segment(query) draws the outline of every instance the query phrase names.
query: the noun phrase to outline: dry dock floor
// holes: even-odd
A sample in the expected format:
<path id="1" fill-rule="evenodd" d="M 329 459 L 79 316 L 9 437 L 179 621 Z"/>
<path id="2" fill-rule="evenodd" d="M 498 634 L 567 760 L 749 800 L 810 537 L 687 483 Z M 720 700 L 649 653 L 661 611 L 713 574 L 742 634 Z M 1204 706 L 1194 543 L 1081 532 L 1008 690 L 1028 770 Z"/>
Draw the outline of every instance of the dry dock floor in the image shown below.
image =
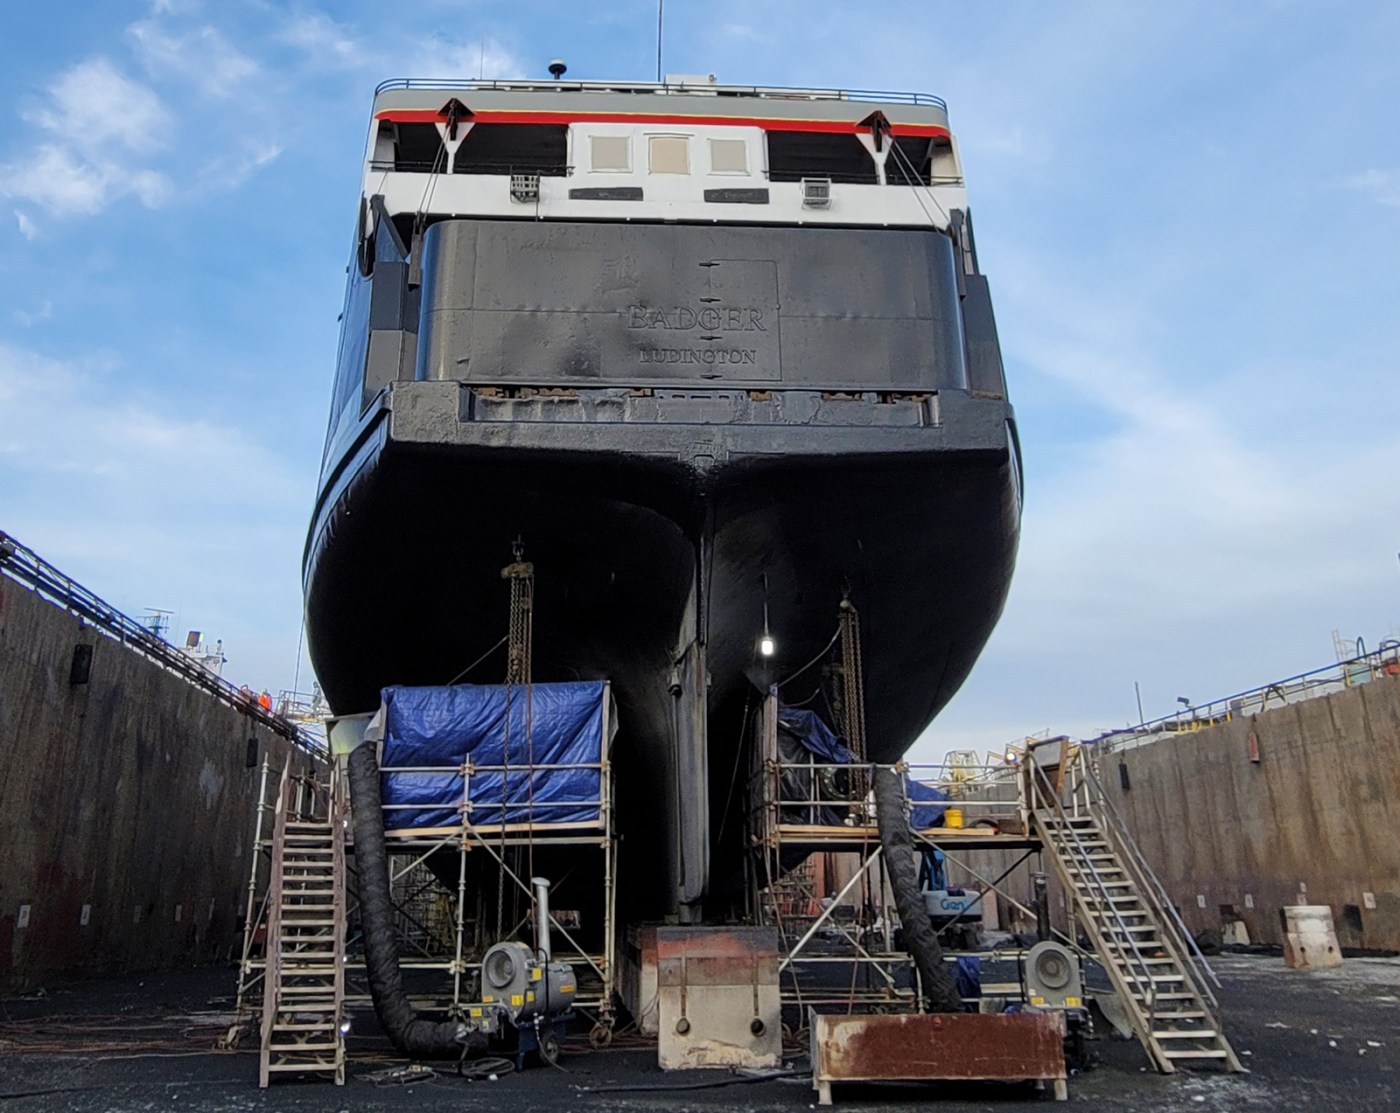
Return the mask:
<path id="1" fill-rule="evenodd" d="M 801 1110 L 814 1106 L 815 1096 L 806 1080 L 770 1081 L 667 1092 L 661 1089 L 726 1078 L 722 1071 L 665 1076 L 656 1068 L 654 1051 L 633 1047 L 590 1053 L 581 1037 L 570 1041 L 560 1071 L 538 1066 L 493 1082 L 442 1076 L 408 1086 L 376 1084 L 365 1077 L 396 1063 L 379 1037 L 352 1037 L 349 1078 L 342 1089 L 322 1080 L 280 1081 L 264 1092 L 256 1088 L 257 1054 L 210 1051 L 229 1009 L 232 975 L 227 971 L 205 969 L 52 988 L 41 997 L 0 999 L 0 1110 L 142 1111 L 167 1109 L 328 1111 L 627 1110 L 678 1113 L 688 1110 Z M 1137 1042 L 1100 1039 L 1093 1045 L 1101 1060 L 1095 1068 L 1070 1079 L 1070 1104 L 1137 1113 L 1148 1110 L 1343 1110 L 1349 1113 L 1400 1109 L 1400 959 L 1351 959 L 1339 970 L 1317 973 L 1288 972 L 1278 957 L 1230 955 L 1214 960 L 1225 984 L 1222 996 L 1229 1034 L 1251 1071 L 1247 1076 L 1188 1072 L 1166 1077 L 1149 1072 Z M 889 1110 L 1004 1111 L 1056 1107 L 1024 1085 L 900 1086 L 836 1088 L 836 1107 Z M 595 1092 L 601 1087 L 639 1087 L 631 1091 Z"/>

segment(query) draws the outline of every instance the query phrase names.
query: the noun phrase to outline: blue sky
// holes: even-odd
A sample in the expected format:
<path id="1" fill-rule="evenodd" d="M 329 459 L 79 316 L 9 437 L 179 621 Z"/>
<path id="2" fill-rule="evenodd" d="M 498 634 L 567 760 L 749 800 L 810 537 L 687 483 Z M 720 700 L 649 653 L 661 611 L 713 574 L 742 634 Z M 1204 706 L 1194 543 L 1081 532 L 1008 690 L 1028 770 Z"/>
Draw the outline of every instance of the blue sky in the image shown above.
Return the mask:
<path id="1" fill-rule="evenodd" d="M 1133 718 L 1136 679 L 1149 715 L 1170 711 L 1178 694 L 1205 700 L 1329 661 L 1333 628 L 1374 642 L 1400 631 L 1400 311 L 1400 67 L 1400 8 L 1386 3 L 855 3 L 668 0 L 666 68 L 738 82 L 926 90 L 945 96 L 962 149 L 984 269 L 990 274 L 1027 464 L 1027 505 L 1021 562 L 1006 615 L 971 681 L 917 751 L 992 746 L 1046 728 L 1082 734 Z M 654 3 L 512 2 L 285 4 L 247 0 L 86 5 L 59 1 L 0 9 L 0 525 L 125 610 L 174 609 L 177 632 L 193 626 L 224 639 L 234 682 L 288 688 L 297 669 L 301 549 L 317 471 L 371 89 L 386 76 L 537 75 L 558 55 L 577 77 L 649 79 L 654 73 Z"/>

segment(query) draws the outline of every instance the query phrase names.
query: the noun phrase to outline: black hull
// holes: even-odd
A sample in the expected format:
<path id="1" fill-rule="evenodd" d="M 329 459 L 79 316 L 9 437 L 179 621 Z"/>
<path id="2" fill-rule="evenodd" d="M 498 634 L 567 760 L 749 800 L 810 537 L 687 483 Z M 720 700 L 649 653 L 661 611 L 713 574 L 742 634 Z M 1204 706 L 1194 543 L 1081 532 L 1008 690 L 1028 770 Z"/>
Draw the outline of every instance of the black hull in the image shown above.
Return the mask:
<path id="1" fill-rule="evenodd" d="M 818 656 L 834 635 L 843 590 L 861 611 L 869 752 L 876 761 L 896 760 L 962 684 L 1002 610 L 1013 566 L 1020 519 L 1020 471 L 984 284 L 978 275 L 955 276 L 955 247 L 934 233 L 813 233 L 795 229 L 589 229 L 590 251 L 606 253 L 612 235 L 633 268 L 614 308 L 597 306 L 597 292 L 560 290 L 559 276 L 540 274 L 555 303 L 589 302 L 586 314 L 523 307 L 531 266 L 552 267 L 554 243 L 568 228 L 495 229 L 478 222 L 452 221 L 428 231 L 420 309 L 392 236 L 382 228 L 374 281 L 353 276 L 341 366 L 363 367 L 362 391 L 338 388 L 325 474 L 305 558 L 308 640 L 316 671 L 337 714 L 373 709 L 384 685 L 501 681 L 505 663 L 499 654 L 462 676 L 506 632 L 507 590 L 499 575 L 518 537 L 536 570 L 535 680 L 610 679 L 618 703 L 617 824 L 624 837 L 619 894 L 624 918 L 724 913 L 738 878 L 747 792 L 734 779 L 745 712 L 764 690 Z M 630 324 L 655 320 L 628 304 L 719 305 L 719 322 L 766 323 L 752 362 L 732 371 L 666 369 L 677 381 L 636 388 L 599 373 L 630 359 L 652 366 L 655 336 L 629 337 Z M 794 286 L 779 263 L 745 264 L 723 281 L 714 275 L 737 258 L 784 259 L 794 243 L 815 266 L 814 250 L 829 250 L 831 271 L 884 259 L 875 302 L 848 320 L 830 306 L 840 301 L 808 273 Z M 458 276 L 494 240 L 510 234 L 534 247 L 514 260 L 512 308 L 475 309 L 489 297 Z M 383 368 L 356 329 L 382 338 L 392 324 L 416 337 L 419 360 L 371 390 Z M 782 688 L 792 703 L 811 697 L 822 673 L 814 667 Z M 557 366 L 532 380 L 557 391 L 515 385 L 548 356 Z M 758 656 L 766 605 L 777 656 Z M 906 287 L 909 309 L 888 320 L 890 291 Z M 381 282 L 397 283 L 392 316 L 379 305 Z M 829 389 L 838 372 L 855 381 L 848 392 Z M 683 267 L 709 250 L 721 261 Z M 563 351 L 564 337 L 578 334 L 581 347 Z M 448 379 L 471 360 L 466 382 Z M 730 383 L 758 373 L 769 383 Z"/>
<path id="2" fill-rule="evenodd" d="M 619 708 L 618 813 L 629 876 L 673 879 L 671 885 L 623 886 L 638 915 L 666 914 L 677 878 L 673 831 L 685 796 L 703 787 L 688 783 L 677 724 L 677 659 L 690 641 L 690 598 L 698 569 L 704 569 L 700 621 L 709 664 L 707 783 L 711 878 L 734 878 L 746 793 L 731 784 L 746 703 L 820 653 L 836 629 L 836 606 L 848 586 L 864 628 L 869 746 L 874 760 L 898 758 L 961 685 L 997 619 L 1009 583 L 1017 532 L 1017 481 L 1009 452 L 978 451 L 883 459 L 877 455 L 751 460 L 700 476 L 672 464 L 600 454 L 516 452 L 384 440 L 326 510 L 308 563 L 308 633 L 315 666 L 336 711 L 372 709 L 384 684 L 447 684 L 492 647 L 507 627 L 507 591 L 499 575 L 518 536 L 537 572 L 534 677 L 539 680 L 610 678 Z M 767 663 L 755 651 L 763 626 L 765 574 L 770 625 L 780 653 Z M 496 653 L 463 679 L 483 683 L 503 679 L 504 657 Z M 783 688 L 786 699 L 805 700 L 822 674 L 815 667 Z"/>

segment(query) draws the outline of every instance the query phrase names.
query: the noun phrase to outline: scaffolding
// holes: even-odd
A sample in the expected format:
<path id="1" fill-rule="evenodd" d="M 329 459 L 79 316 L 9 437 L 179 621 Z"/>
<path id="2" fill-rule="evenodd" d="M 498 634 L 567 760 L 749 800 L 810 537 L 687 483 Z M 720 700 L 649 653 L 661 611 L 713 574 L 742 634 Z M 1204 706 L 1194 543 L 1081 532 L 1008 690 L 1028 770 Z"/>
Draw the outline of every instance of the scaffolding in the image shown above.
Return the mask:
<path id="1" fill-rule="evenodd" d="M 457 764 L 407 765 L 379 762 L 381 776 L 460 781 L 453 804 L 391 801 L 382 805 L 400 964 L 413 1004 L 460 1018 L 480 997 L 480 961 L 495 943 L 533 937 L 534 896 L 532 879 L 538 868 L 554 870 L 550 922 L 554 959 L 574 966 L 578 986 L 573 1008 L 594 1018 L 593 1043 L 610 1043 L 616 991 L 616 840 L 610 746 L 615 719 L 610 684 L 602 684 L 597 761 L 537 762 L 533 731 L 534 683 L 532 679 L 534 572 L 516 541 L 512 562 L 501 571 L 510 591 L 510 622 L 506 637 L 507 667 L 499 763 L 478 763 L 469 752 Z M 276 800 L 269 799 L 269 768 L 265 762 L 254 835 L 236 1019 L 228 1041 L 234 1042 L 256 1009 L 267 966 L 265 945 L 274 849 L 270 822 Z M 328 718 L 335 773 L 357 745 L 379 745 L 370 729 L 374 714 Z M 356 936 L 358 904 L 352 891 L 346 901 L 352 933 L 345 1000 L 348 1008 L 369 1006 L 362 951 Z M 573 783 L 596 784 L 596 795 L 584 799 L 574 790 L 566 800 L 537 797 L 537 782 L 578 774 Z M 326 785 L 297 786 L 296 807 L 326 797 Z M 472 794 L 479 777 L 482 784 L 500 784 L 500 795 L 486 803 Z M 520 735 L 512 741 L 513 707 L 521 711 Z M 353 855 L 346 880 L 354 889 Z M 576 908 L 567 908 L 576 893 L 584 898 Z"/>
<path id="2" fill-rule="evenodd" d="M 450 937 L 450 950 L 425 945 L 420 937 L 412 949 L 418 953 L 401 961 L 405 969 L 433 971 L 451 980 L 451 995 L 433 1002 L 455 1015 L 476 999 L 481 956 L 499 940 L 530 938 L 534 905 L 530 879 L 534 854 L 568 852 L 570 875 L 552 879 L 559 906 L 550 908 L 550 931 L 563 943 L 554 945 L 554 960 L 574 965 L 578 980 L 576 1007 L 593 1012 L 599 1027 L 610 1032 L 614 1015 L 616 955 L 616 865 L 618 848 L 613 815 L 612 769 L 606 743 L 611 727 L 611 699 L 605 696 L 601 761 L 543 765 L 383 766 L 382 774 L 455 774 L 464 778 L 460 824 L 419 829 L 405 824 L 411 811 L 436 809 L 438 805 L 388 805 L 385 838 L 386 850 L 395 864 L 392 875 L 405 940 L 415 932 L 440 941 Z M 546 816 L 527 823 L 473 823 L 472 777 L 510 777 L 523 772 L 529 780 L 539 773 L 596 772 L 599 788 L 597 799 L 567 802 L 531 800 L 527 807 Z M 592 889 L 592 904 L 602 919 L 586 940 L 586 925 L 579 909 L 567 909 L 570 894 Z M 553 822 L 547 817 L 550 809 L 581 807 L 597 813 L 594 821 Z M 425 895 L 435 908 L 430 918 L 411 906 L 415 900 L 421 908 Z M 449 873 L 456 885 L 442 883 Z"/>
<path id="3" fill-rule="evenodd" d="M 903 777 L 915 845 L 942 853 L 949 865 L 969 879 L 973 898 L 937 930 L 945 937 L 964 917 L 979 917 L 989 896 L 1083 958 L 1098 961 L 1116 997 L 1155 1068 L 1168 1073 L 1181 1063 L 1218 1063 L 1230 1070 L 1243 1069 L 1224 1036 L 1212 987 L 1220 985 L 1100 784 L 1096 750 L 1059 738 L 1033 743 L 1009 760 L 979 761 L 971 752 L 954 752 L 939 764 L 825 762 L 810 754 L 798 761 L 779 747 L 777 694 L 770 694 L 755 717 L 750 734 L 751 763 L 748 819 L 750 918 L 779 930 L 780 1000 L 806 1018 L 809 1009 L 860 1012 L 918 1011 L 923 994 L 914 961 L 893 943 L 891 925 L 897 919 L 871 796 L 863 790 L 881 768 Z M 1022 969 L 1029 950 L 1010 934 L 1004 947 L 944 948 L 945 957 L 1013 961 Z M 830 869 L 812 867 L 814 855 L 847 853 L 850 865 L 838 889 L 828 888 Z M 1015 982 L 981 983 L 982 998 L 1026 1000 L 1020 977 Z M 1027 865 L 1037 876 L 1031 903 L 1019 900 L 1007 880 Z M 1050 867 L 1065 899 L 1060 915 L 1052 917 L 1045 881 Z M 989 860 L 972 861 L 977 852 L 1002 851 Z"/>
<path id="4" fill-rule="evenodd" d="M 885 876 L 883 851 L 869 791 L 876 769 L 887 767 L 913 783 L 937 788 L 949 798 L 938 806 L 959 813 L 967 826 L 913 826 L 916 842 L 952 857 L 977 884 L 968 914 L 981 918 L 980 903 L 999 886 L 1011 869 L 994 878 L 985 876 L 965 862 L 964 854 L 977 850 L 1021 851 L 1012 869 L 1039 853 L 1041 842 L 1027 834 L 1027 817 L 1014 767 L 996 763 L 972 767 L 965 758 L 938 764 L 823 763 L 810 756 L 802 761 L 784 760 L 778 747 L 778 698 L 770 693 L 751 722 L 747 836 L 748 920 L 777 928 L 782 950 L 779 966 L 782 1002 L 805 1011 L 807 1007 L 861 1009 L 915 1008 L 921 991 L 910 955 L 894 946 L 893 927 L 898 918 Z M 814 857 L 841 855 L 847 869 L 813 868 Z M 1001 893 L 997 894 L 1034 918 L 1034 910 Z M 845 982 L 835 985 L 833 975 L 850 970 Z M 1019 950 L 999 951 L 996 957 L 1017 957 Z M 914 816 L 929 803 L 915 801 Z"/>
<path id="5" fill-rule="evenodd" d="M 532 768 L 531 772 L 585 770 L 598 773 L 598 798 L 571 804 L 596 810 L 597 822 L 496 824 L 480 825 L 471 822 L 470 777 L 521 774 L 522 766 L 466 765 L 447 767 L 384 767 L 383 774 L 450 772 L 465 778 L 460 824 L 419 830 L 402 824 L 385 832 L 400 959 L 414 1005 L 460 1017 L 479 999 L 480 958 L 499 940 L 532 938 L 533 910 L 529 863 L 532 853 L 566 850 L 572 859 L 569 877 L 555 879 L 555 891 L 564 898 L 550 911 L 555 960 L 574 965 L 578 981 L 576 1007 L 594 1017 L 593 1041 L 607 1042 L 615 1022 L 616 958 L 615 876 L 618 846 L 613 823 L 612 768 L 605 745 L 601 761 Z M 272 902 L 273 824 L 279 789 L 278 774 L 265 759 L 255 822 L 235 1016 L 225 1044 L 236 1047 L 260 1012 L 267 966 L 266 942 Z M 371 1008 L 359 939 L 353 844 L 349 858 L 347 905 L 351 946 L 346 967 L 346 1008 L 357 1011 Z M 293 778 L 293 814 L 308 820 L 326 814 L 329 783 L 304 774 Z M 569 895 L 597 886 L 601 923 L 591 926 L 567 904 Z M 496 907 L 511 914 L 503 918 L 483 914 L 497 893 Z M 604 739 L 610 727 L 611 703 L 605 698 Z M 543 810 L 559 805 L 535 800 L 532 807 Z"/>

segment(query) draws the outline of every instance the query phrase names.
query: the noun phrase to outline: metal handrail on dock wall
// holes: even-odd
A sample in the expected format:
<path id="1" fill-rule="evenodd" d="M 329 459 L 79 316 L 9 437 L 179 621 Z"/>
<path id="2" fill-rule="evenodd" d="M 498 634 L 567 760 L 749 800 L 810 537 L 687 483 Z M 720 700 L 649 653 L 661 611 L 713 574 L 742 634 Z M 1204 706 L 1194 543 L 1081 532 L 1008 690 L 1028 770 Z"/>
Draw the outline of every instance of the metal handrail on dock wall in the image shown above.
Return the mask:
<path id="1" fill-rule="evenodd" d="M 1388 640 L 1378 648 L 1316 669 L 1202 704 L 1195 704 L 1168 715 L 1102 734 L 1090 742 L 1106 752 L 1165 735 L 1191 733 L 1277 707 L 1282 707 L 1356 686 L 1382 675 L 1400 675 L 1400 642 Z"/>
<path id="2" fill-rule="evenodd" d="M 261 707 L 244 692 L 190 658 L 169 643 L 68 576 L 7 533 L 0 531 L 0 573 L 74 614 L 94 630 L 130 648 L 314 756 L 322 759 L 328 754 L 323 743 L 280 716 Z"/>

